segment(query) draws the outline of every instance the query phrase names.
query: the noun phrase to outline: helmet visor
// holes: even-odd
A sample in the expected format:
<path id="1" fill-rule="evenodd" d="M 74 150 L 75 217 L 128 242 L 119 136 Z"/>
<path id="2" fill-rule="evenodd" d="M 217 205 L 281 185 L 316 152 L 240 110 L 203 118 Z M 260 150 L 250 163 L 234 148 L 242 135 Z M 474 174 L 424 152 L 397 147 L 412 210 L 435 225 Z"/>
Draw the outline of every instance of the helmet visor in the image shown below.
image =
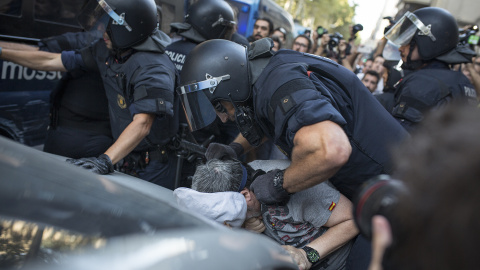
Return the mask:
<path id="1" fill-rule="evenodd" d="M 401 60 L 401 55 L 399 51 L 399 46 L 395 44 L 390 41 L 388 41 L 383 50 L 382 54 L 385 60 L 390 61 L 397 61 Z"/>
<path id="2" fill-rule="evenodd" d="M 434 41 L 436 40 L 432 33 L 431 34 L 430 26 L 425 26 L 422 22 L 416 15 L 412 13 L 407 11 L 403 17 L 384 35 L 390 41 L 396 45 L 400 46 L 404 46 L 410 43 L 411 40 L 417 31 L 420 30 L 418 35 L 423 35 L 428 36 Z"/>
<path id="3" fill-rule="evenodd" d="M 203 128 L 213 123 L 217 115 L 215 110 L 211 102 L 204 92 L 209 91 L 212 95 L 216 88 L 216 87 L 222 80 L 226 80 L 230 78 L 229 74 L 219 77 L 209 77 L 203 81 L 178 87 L 177 92 L 181 100 L 188 123 L 191 131 L 195 131 Z"/>
<path id="4" fill-rule="evenodd" d="M 105 32 L 108 23 L 111 18 L 112 20 L 112 24 L 120 25 L 124 25 L 128 31 L 132 31 L 132 29 L 129 25 L 125 19 L 125 14 L 117 14 L 108 4 L 105 0 L 92 0 L 88 1 L 82 9 L 77 19 L 80 25 L 87 31 L 92 31 L 90 30 Z"/>

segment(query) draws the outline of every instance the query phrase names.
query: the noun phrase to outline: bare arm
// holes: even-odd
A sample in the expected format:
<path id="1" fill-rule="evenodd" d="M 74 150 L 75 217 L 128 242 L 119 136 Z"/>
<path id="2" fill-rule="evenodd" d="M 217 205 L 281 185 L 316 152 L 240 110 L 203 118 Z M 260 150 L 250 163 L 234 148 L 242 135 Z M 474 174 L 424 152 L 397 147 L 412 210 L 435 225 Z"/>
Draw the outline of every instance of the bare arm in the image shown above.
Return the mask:
<path id="1" fill-rule="evenodd" d="M 285 170 L 283 188 L 290 193 L 294 193 L 316 185 L 332 177 L 348 160 L 352 150 L 348 138 L 341 127 L 337 124 L 331 121 L 324 121 L 309 126 L 305 126 L 298 130 L 294 138 L 294 144 L 290 166 Z"/>
<path id="2" fill-rule="evenodd" d="M 377 47 L 375 52 L 373 56 L 374 59 L 375 57 L 383 54 L 383 51 L 388 41 L 385 37 L 381 37 L 383 38 L 377 43 Z"/>
<path id="3" fill-rule="evenodd" d="M 309 246 L 317 250 L 322 258 L 326 256 L 339 248 L 355 237 L 359 232 L 353 219 L 352 204 L 344 195 L 341 195 L 337 205 L 332 212 L 330 218 L 324 226 L 330 228 L 325 233 L 310 243 Z"/>
<path id="4" fill-rule="evenodd" d="M 53 53 L 41 51 L 24 51 L 7 49 L 3 49 L 0 58 L 4 60 L 10 61 L 32 69 L 38 70 L 49 71 L 61 71 L 65 72 L 66 70 L 61 59 L 61 53 Z"/>
<path id="5" fill-rule="evenodd" d="M 21 43 L 12 42 L 0 41 L 0 47 L 2 47 L 4 49 L 8 49 L 26 51 L 38 51 L 39 49 L 39 47 Z"/>
<path id="6" fill-rule="evenodd" d="M 131 152 L 149 133 L 152 125 L 156 115 L 150 114 L 141 113 L 137 114 L 133 117 L 133 120 L 121 134 L 114 144 L 104 153 L 109 156 L 113 164 L 117 163 L 119 161 Z"/>
<path id="7" fill-rule="evenodd" d="M 330 217 L 324 226 L 329 228 L 325 233 L 308 244 L 308 246 L 318 251 L 320 258 L 324 258 L 328 255 L 341 247 L 354 238 L 359 232 L 353 220 L 352 204 L 345 196 L 341 195 L 337 205 L 332 212 Z M 295 260 L 301 269 L 309 269 L 311 265 L 307 258 L 304 250 L 296 248 L 292 246 L 283 246 L 291 255 Z"/>

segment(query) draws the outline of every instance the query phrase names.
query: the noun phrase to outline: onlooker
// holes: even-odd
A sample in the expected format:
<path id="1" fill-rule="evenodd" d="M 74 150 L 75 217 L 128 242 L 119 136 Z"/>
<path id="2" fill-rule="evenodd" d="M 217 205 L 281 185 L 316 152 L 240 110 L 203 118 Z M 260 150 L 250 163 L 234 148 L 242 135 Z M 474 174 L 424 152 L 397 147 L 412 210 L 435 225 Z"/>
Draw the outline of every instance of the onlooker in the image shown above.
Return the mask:
<path id="1" fill-rule="evenodd" d="M 363 64 L 362 74 L 363 73 L 365 73 L 371 69 L 373 64 L 373 60 L 372 58 L 368 58 L 368 60 L 367 58 Z"/>
<path id="2" fill-rule="evenodd" d="M 351 202 L 337 191 L 328 181 L 293 195 L 287 203 L 283 205 L 274 204 L 266 205 L 259 202 L 250 187 L 254 177 L 265 172 L 260 170 L 254 171 L 249 165 L 243 165 L 238 161 L 227 160 L 223 161 L 214 159 L 209 161 L 204 165 L 198 166 L 192 182 L 192 189 L 200 192 L 221 193 L 230 191 L 239 192 L 245 197 L 246 210 L 246 218 L 250 219 L 247 228 L 258 232 L 262 232 L 282 245 L 293 257 L 301 269 L 344 269 L 347 257 L 352 245 L 352 239 L 357 235 L 358 231 L 353 221 L 352 206 Z M 175 193 L 182 192 L 176 189 Z"/>
<path id="3" fill-rule="evenodd" d="M 277 36 L 279 38 L 281 45 L 282 48 L 283 46 L 284 48 L 287 37 L 287 32 L 284 27 L 279 27 L 275 29 L 272 34 L 272 38 L 273 36 Z"/>
<path id="4" fill-rule="evenodd" d="M 370 68 L 367 67 L 367 70 L 372 70 L 379 74 L 379 80 L 377 84 L 377 87 L 373 93 L 375 95 L 381 94 L 383 92 L 384 82 L 385 67 L 384 66 L 385 60 L 382 55 L 377 55 L 373 60 Z M 358 73 L 357 76 L 361 79 L 363 79 L 363 77 L 366 72 L 367 71 L 362 71 L 362 73 Z"/>
<path id="5" fill-rule="evenodd" d="M 313 54 L 314 54 L 325 57 L 328 55 L 329 47 L 328 49 L 328 44 L 330 40 L 330 35 L 328 34 L 328 30 L 323 28 L 324 27 L 319 27 L 313 34 L 313 40 L 315 41 L 315 45 L 313 49 Z"/>
<path id="6" fill-rule="evenodd" d="M 274 47 L 273 45 L 272 51 L 277 51 L 282 48 L 282 42 L 278 36 L 274 35 L 273 35 L 269 38 L 271 38 L 274 44 Z"/>
<path id="7" fill-rule="evenodd" d="M 436 110 L 430 111 L 412 135 L 411 139 L 395 150 L 396 178 L 404 182 L 408 192 L 398 199 L 393 213 L 397 222 L 391 224 L 384 216 L 377 215 L 372 218 L 373 238 L 373 257 L 370 269 L 410 269 L 437 269 L 441 270 L 460 269 L 478 269 L 478 255 L 477 248 L 480 241 L 480 218 L 478 211 L 480 204 L 478 193 L 480 189 L 480 170 L 478 164 L 480 164 L 480 110 L 470 106 L 449 106 Z"/>
<path id="8" fill-rule="evenodd" d="M 299 35 L 293 40 L 292 50 L 300 52 L 307 53 L 310 51 L 312 44 L 312 42 L 310 38 L 304 35 Z"/>
<path id="9" fill-rule="evenodd" d="M 378 73 L 372 70 L 368 70 L 364 75 L 361 81 L 363 82 L 363 83 L 372 94 L 376 89 L 380 77 Z"/>
<path id="10" fill-rule="evenodd" d="M 272 35 L 274 28 L 273 22 L 270 19 L 266 18 L 258 18 L 255 23 L 254 25 L 253 34 L 246 39 L 250 42 L 257 40 L 258 40 L 262 38 L 268 37 Z"/>

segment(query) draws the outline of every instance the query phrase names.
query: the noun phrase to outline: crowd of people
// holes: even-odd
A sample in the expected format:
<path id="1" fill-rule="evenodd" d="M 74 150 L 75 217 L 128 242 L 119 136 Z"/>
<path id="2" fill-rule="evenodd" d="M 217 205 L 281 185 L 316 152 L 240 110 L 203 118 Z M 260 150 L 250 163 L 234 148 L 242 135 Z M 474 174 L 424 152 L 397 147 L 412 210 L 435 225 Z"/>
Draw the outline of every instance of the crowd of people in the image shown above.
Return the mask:
<path id="1" fill-rule="evenodd" d="M 78 17 L 86 33 L 69 36 L 72 46 L 58 47 L 58 37 L 44 40 L 37 49 L 0 42 L 0 58 L 35 69 L 66 72 L 53 107 L 55 115 L 51 123 L 45 151 L 70 157 L 67 162 L 100 174 L 110 174 L 116 169 L 173 190 L 178 199 L 199 196 L 209 201 L 237 199 L 248 211 L 240 213 L 230 212 L 231 220 L 218 220 L 223 223 L 235 222 L 236 226 L 267 235 L 282 245 L 302 269 L 404 269 L 409 259 L 422 260 L 421 253 L 427 261 L 410 264 L 416 269 L 455 267 L 454 255 L 437 258 L 429 245 L 415 245 L 409 232 L 426 242 L 436 238 L 429 228 L 414 223 L 421 218 L 432 227 L 446 219 L 443 211 L 432 221 L 425 216 L 437 211 L 436 204 L 449 209 L 441 196 L 450 197 L 453 202 L 469 202 L 460 194 L 478 174 L 475 167 L 476 132 L 467 132 L 477 115 L 477 93 L 480 89 L 480 60 L 473 51 L 460 44 L 456 19 L 442 8 L 425 8 L 406 13 L 396 22 L 392 21 L 371 57 L 360 55 L 354 42 L 361 25 L 352 25 L 349 40 L 320 26 L 313 33 L 296 35 L 288 49 L 287 30 L 276 26 L 267 18 L 257 18 L 250 37 L 244 37 L 236 33 L 235 10 L 224 0 L 199 0 L 189 7 L 185 21 L 171 24 L 171 33 L 167 34 L 158 29 L 161 13 L 153 0 L 110 0 L 99 2 L 91 0 Z M 373 240 L 360 233 L 355 224 L 352 200 L 365 182 L 381 174 L 395 175 L 406 183 L 411 193 L 399 203 L 398 211 L 404 223 L 398 225 L 377 214 L 373 219 Z M 184 137 L 195 143 L 205 142 L 206 156 L 183 163 L 182 181 L 178 182 L 178 150 L 171 145 L 188 124 L 190 132 Z M 459 215 L 457 228 L 466 228 L 472 239 L 450 239 L 456 255 L 461 250 L 471 253 L 477 236 L 474 230 L 478 222 Z M 248 161 L 288 159 L 285 166 L 252 168 Z M 382 53 L 390 43 L 398 47 L 399 59 L 391 59 Z M 98 94 L 97 103 L 84 107 L 71 104 L 73 100 L 84 100 Z M 393 155 L 393 148 L 412 144 L 414 151 Z M 449 253 L 450 248 L 437 240 L 433 243 L 444 255 Z M 429 200 L 421 197 L 430 188 L 439 194 Z M 423 209 L 416 209 L 411 203 L 422 200 L 426 202 Z M 63 153 L 73 138 L 78 148 Z M 232 192 L 237 195 L 203 197 L 204 193 L 226 194 Z M 454 140 L 470 146 L 454 150 Z M 81 88 L 88 88 L 96 93 L 80 95 Z M 462 171 L 449 165 L 446 161 L 462 165 Z M 464 177 L 458 183 L 453 171 Z M 183 202 L 183 206 L 194 209 L 196 205 Z M 98 7 L 106 12 L 99 18 Z M 221 211 L 236 211 L 234 206 Z M 463 269 L 472 267 L 466 260 Z M 456 229 L 445 224 L 444 229 Z M 431 112 L 438 116 L 429 119 Z"/>

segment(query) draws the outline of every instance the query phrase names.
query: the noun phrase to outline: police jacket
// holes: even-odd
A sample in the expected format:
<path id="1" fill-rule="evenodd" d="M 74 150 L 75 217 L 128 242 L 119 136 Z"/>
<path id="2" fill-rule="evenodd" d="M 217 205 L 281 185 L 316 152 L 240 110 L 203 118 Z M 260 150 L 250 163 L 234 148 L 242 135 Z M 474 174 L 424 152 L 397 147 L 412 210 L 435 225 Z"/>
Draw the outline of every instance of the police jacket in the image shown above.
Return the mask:
<path id="1" fill-rule="evenodd" d="M 391 172 L 390 162 L 389 147 L 399 142 L 408 134 L 390 114 L 379 104 L 355 74 L 338 64 L 326 58 L 287 50 L 279 50 L 271 59 L 253 86 L 254 107 L 256 119 L 267 136 L 289 156 L 291 156 L 295 134 L 302 127 L 328 120 L 332 121 L 340 125 L 348 136 L 352 149 L 352 153 L 348 161 L 330 180 L 344 195 L 351 199 L 356 189 L 365 181 L 376 175 Z"/>
<path id="2" fill-rule="evenodd" d="M 134 151 L 141 151 L 168 143 L 178 130 L 178 118 L 177 120 L 179 102 L 174 92 L 177 77 L 174 65 L 163 51 L 135 51 L 124 59 L 119 60 L 110 55 L 105 59 L 99 51 L 101 47 L 97 43 L 78 52 L 62 52 L 62 61 L 67 70 L 84 69 L 92 69 L 96 65 L 102 77 L 107 96 L 113 137 L 117 139 L 124 130 L 133 120 L 135 114 L 141 113 L 156 114 L 155 120 L 148 136 L 136 147 Z"/>
<path id="3" fill-rule="evenodd" d="M 180 72 L 182 70 L 185 59 L 188 54 L 198 43 L 188 40 L 179 40 L 167 46 L 166 49 L 165 54 L 167 54 L 175 65 L 176 69 Z"/>
<path id="4" fill-rule="evenodd" d="M 91 72 L 80 70 L 73 72 L 68 72 L 63 75 L 61 80 L 55 89 L 51 92 L 51 120 L 50 127 L 54 128 L 58 125 L 71 127 L 111 137 L 110 123 L 106 96 L 101 77 L 98 71 Z M 90 32 L 80 32 L 76 33 L 66 33 L 62 35 L 42 39 L 39 43 L 39 49 L 43 51 L 55 52 L 59 53 L 66 50 L 72 50 L 81 49 L 88 46 L 92 43 L 100 38 Z M 105 57 L 109 54 L 106 46 L 103 51 Z"/>
<path id="5" fill-rule="evenodd" d="M 459 71 L 450 70 L 447 64 L 439 61 L 434 61 L 425 67 L 419 70 L 410 73 L 401 80 L 397 86 L 395 94 L 395 105 L 391 114 L 399 120 L 404 127 L 411 131 L 415 125 L 422 121 L 425 113 L 434 108 L 436 108 L 454 101 L 469 103 L 477 105 L 476 93 L 474 88 L 466 77 Z"/>

